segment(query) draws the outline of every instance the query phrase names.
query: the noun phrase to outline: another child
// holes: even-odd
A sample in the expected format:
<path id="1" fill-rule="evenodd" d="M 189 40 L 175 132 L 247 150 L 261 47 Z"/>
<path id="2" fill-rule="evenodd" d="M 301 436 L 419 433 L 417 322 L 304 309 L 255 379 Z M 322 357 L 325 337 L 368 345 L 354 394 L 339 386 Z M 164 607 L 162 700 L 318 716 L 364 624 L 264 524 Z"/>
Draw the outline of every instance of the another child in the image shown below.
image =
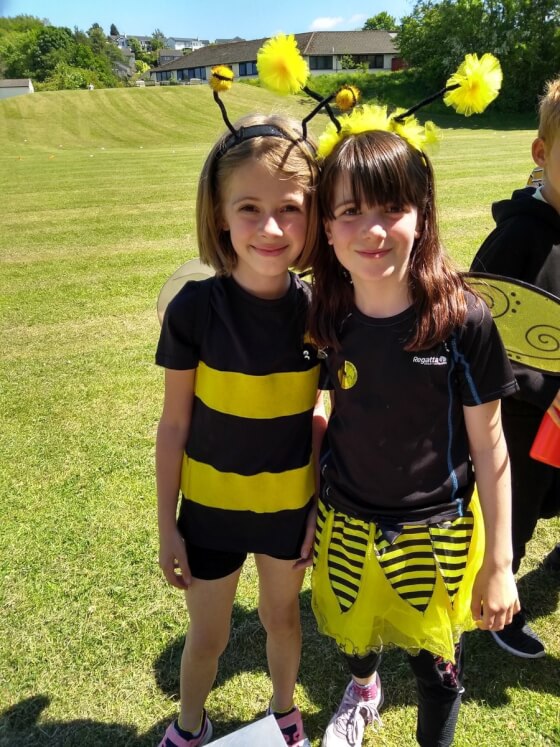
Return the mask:
<path id="1" fill-rule="evenodd" d="M 446 747 L 453 739 L 462 692 L 462 632 L 476 626 L 497 631 L 510 622 L 519 604 L 511 567 L 510 492 L 508 458 L 500 420 L 500 398 L 517 390 L 515 380 L 488 309 L 469 290 L 445 258 L 438 235 L 432 166 L 424 153 L 397 134 L 373 127 L 369 131 L 359 119 L 358 135 L 343 133 L 323 162 L 320 193 L 327 242 L 315 255 L 311 335 L 325 353 L 333 406 L 322 451 L 322 482 L 312 582 L 314 609 L 321 631 L 335 639 L 346 659 L 353 677 L 324 735 L 322 747 L 361 746 L 365 725 L 376 722 L 383 697 L 377 670 L 382 649 L 393 644 L 406 650 L 418 687 L 417 742 L 424 747 Z"/>
<path id="2" fill-rule="evenodd" d="M 532 155 L 536 164 L 544 169 L 543 184 L 537 189 L 530 187 L 514 191 L 511 198 L 493 204 L 491 209 L 497 226 L 485 240 L 475 257 L 471 270 L 507 276 L 527 282 L 560 297 L 560 77 L 549 83 L 540 103 L 538 136 L 532 144 Z M 503 403 L 503 423 L 511 461 L 512 479 L 512 493 L 513 571 L 517 572 L 539 518 L 549 518 L 560 513 L 560 470 L 532 459 L 529 452 L 544 413 L 560 391 L 558 377 L 530 369 L 514 362 L 514 371 L 520 392 Z M 522 609 L 502 631 L 491 631 L 496 642 L 510 653 L 523 658 L 537 658 L 545 655 L 545 647 L 527 623 Z M 543 566 L 560 573 L 560 542 L 545 559 Z"/>
<path id="3" fill-rule="evenodd" d="M 182 658 L 180 678 L 181 708 L 179 718 L 168 727 L 160 747 L 196 747 L 208 743 L 213 731 L 204 706 L 216 675 L 219 658 L 228 643 L 232 607 L 241 570 L 248 553 L 254 553 L 259 579 L 259 614 L 267 635 L 266 649 L 273 690 L 269 711 L 274 713 L 288 745 L 308 747 L 300 713 L 293 700 L 301 647 L 299 596 L 305 564 L 294 562 L 311 554 L 315 516 L 310 510 L 315 490 L 312 457 L 312 418 L 317 395 L 319 365 L 312 347 L 304 341 L 310 289 L 287 268 L 306 267 L 317 236 L 316 189 L 318 174 L 314 147 L 302 138 L 301 126 L 284 117 L 253 115 L 237 122 L 235 134 L 225 133 L 209 153 L 200 178 L 197 201 L 197 228 L 201 260 L 216 269 L 217 277 L 187 284 L 168 306 L 155 359 L 165 370 L 165 399 L 157 436 L 156 458 L 161 568 L 169 584 L 185 590 L 190 621 Z M 177 520 L 177 503 L 179 491 L 183 494 Z"/>

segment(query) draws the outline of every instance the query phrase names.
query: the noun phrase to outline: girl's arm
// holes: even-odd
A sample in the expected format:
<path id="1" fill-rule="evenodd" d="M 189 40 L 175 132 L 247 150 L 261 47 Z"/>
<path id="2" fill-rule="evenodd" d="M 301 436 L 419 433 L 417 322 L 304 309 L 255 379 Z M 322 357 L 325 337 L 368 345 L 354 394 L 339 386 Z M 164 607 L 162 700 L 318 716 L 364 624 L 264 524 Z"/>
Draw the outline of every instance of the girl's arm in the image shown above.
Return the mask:
<path id="1" fill-rule="evenodd" d="M 183 538 L 177 528 L 176 517 L 183 454 L 189 431 L 194 395 L 195 369 L 181 371 L 177 370 L 165 369 L 165 389 L 163 410 L 158 426 L 156 442 L 156 472 L 159 538 L 159 564 L 168 582 L 178 588 L 187 589 L 192 580 Z"/>
<path id="2" fill-rule="evenodd" d="M 501 422 L 500 400 L 463 409 L 475 475 L 484 521 L 485 537 L 485 549 L 482 566 L 477 575 L 473 588 L 471 608 L 474 619 L 479 621 L 479 628 L 498 631 L 511 622 L 512 617 L 520 608 L 514 577 L 512 572 L 511 491 L 509 459 Z"/>
<path id="3" fill-rule="evenodd" d="M 319 390 L 317 396 L 316 402 L 313 414 L 312 435 L 312 453 L 315 472 L 315 480 L 316 492 L 308 514 L 306 530 L 300 553 L 300 558 L 294 565 L 295 568 L 307 567 L 312 565 L 312 553 L 316 526 L 318 493 L 320 484 L 320 456 L 321 446 L 327 426 L 328 419 L 324 402 L 323 391 Z"/>

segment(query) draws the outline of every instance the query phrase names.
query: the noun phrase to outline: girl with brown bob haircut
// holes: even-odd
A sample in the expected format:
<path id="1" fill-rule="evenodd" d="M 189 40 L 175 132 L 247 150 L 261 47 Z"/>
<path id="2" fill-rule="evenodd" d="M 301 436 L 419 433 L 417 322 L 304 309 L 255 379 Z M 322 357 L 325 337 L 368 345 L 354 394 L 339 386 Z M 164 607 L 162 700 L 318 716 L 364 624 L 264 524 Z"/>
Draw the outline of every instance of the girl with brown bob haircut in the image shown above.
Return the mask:
<path id="1" fill-rule="evenodd" d="M 229 640 L 232 608 L 242 567 L 249 553 L 253 554 L 259 578 L 259 616 L 267 635 L 266 647 L 271 683 L 269 713 L 273 713 L 286 741 L 295 747 L 310 747 L 294 697 L 301 650 L 299 594 L 313 541 L 315 482 L 312 437 L 320 364 L 306 334 L 311 290 L 291 268 L 306 267 L 318 235 L 317 193 L 318 168 L 313 145 L 303 139 L 301 126 L 281 116 L 251 115 L 237 122 L 213 146 L 200 175 L 196 212 L 200 259 L 214 268 L 216 275 L 205 280 L 187 282 L 166 308 L 155 362 L 165 368 L 165 397 L 155 446 L 161 568 L 168 583 L 185 592 L 189 620 L 180 672 L 181 713 L 168 727 L 159 747 L 201 747 L 212 739 L 212 725 L 204 707 L 217 673 L 218 661 Z"/>
<path id="2" fill-rule="evenodd" d="M 283 180 L 289 180 L 302 188 L 307 198 L 308 221 L 304 247 L 294 267 L 295 271 L 309 268 L 310 255 L 317 242 L 319 229 L 317 190 L 319 172 L 313 140 L 302 140 L 301 124 L 295 120 L 278 115 L 251 114 L 240 119 L 233 125 L 239 130 L 260 126 L 276 128 L 285 133 L 286 139 L 266 135 L 242 140 L 233 148 L 226 147 L 233 137 L 227 130 L 210 151 L 201 172 L 197 194 L 196 219 L 199 252 L 201 261 L 213 267 L 218 275 L 230 275 L 236 264 L 237 257 L 231 243 L 230 233 L 222 228 L 221 214 L 223 201 L 223 191 L 229 177 L 239 166 L 252 160 L 258 160 L 272 174 Z"/>

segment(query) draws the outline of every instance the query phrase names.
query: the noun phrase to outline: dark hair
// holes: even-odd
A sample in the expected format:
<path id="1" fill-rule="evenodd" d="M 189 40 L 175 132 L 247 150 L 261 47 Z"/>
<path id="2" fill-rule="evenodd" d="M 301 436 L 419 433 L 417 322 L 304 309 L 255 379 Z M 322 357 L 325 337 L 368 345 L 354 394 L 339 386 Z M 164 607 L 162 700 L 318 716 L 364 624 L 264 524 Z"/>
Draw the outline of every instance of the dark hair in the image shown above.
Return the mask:
<path id="1" fill-rule="evenodd" d="M 280 178 L 291 179 L 305 192 L 308 211 L 307 229 L 304 247 L 294 269 L 304 270 L 309 267 L 310 255 L 316 246 L 319 226 L 317 199 L 318 168 L 314 143 L 302 138 L 301 123 L 279 115 L 251 114 L 234 123 L 237 130 L 262 125 L 271 125 L 286 136 L 264 135 L 241 140 L 231 144 L 231 134 L 228 130 L 221 136 L 208 155 L 202 170 L 198 187 L 196 210 L 198 246 L 201 260 L 212 267 L 220 275 L 230 275 L 236 265 L 237 257 L 230 240 L 230 234 L 222 228 L 223 218 L 223 190 L 228 178 L 238 168 L 248 162 L 257 160 Z"/>
<path id="2" fill-rule="evenodd" d="M 466 313 L 465 282 L 451 266 L 440 243 L 436 217 L 433 169 L 426 155 L 413 147 L 399 135 L 384 131 L 369 131 L 344 138 L 324 160 L 319 189 L 319 203 L 324 218 L 333 220 L 334 193 L 339 179 L 347 178 L 352 192 L 352 199 L 359 205 L 393 204 L 417 207 L 420 222 L 420 236 L 414 241 L 409 264 L 409 281 L 410 293 L 417 315 L 417 323 L 405 346 L 406 350 L 416 351 L 430 348 L 446 339 L 455 327 L 463 323 Z M 352 309 L 354 296 L 350 277 L 339 261 L 323 235 L 312 259 L 314 289 L 310 323 L 311 336 L 320 347 L 340 348 L 338 337 L 341 324 Z"/>

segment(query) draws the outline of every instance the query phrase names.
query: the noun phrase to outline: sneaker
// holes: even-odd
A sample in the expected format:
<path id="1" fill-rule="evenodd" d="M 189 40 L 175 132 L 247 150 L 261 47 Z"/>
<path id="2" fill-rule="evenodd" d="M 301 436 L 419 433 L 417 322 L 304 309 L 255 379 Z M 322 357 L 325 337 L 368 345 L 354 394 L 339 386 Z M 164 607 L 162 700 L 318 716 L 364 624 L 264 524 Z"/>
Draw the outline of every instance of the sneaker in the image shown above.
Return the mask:
<path id="1" fill-rule="evenodd" d="M 273 714 L 281 731 L 286 743 L 289 747 L 311 747 L 303 727 L 302 717 L 298 707 L 294 706 L 287 714 L 277 714 L 273 712 L 269 706 L 267 711 L 267 715 Z"/>
<path id="2" fill-rule="evenodd" d="M 212 737 L 213 730 L 212 725 L 207 715 L 206 710 L 204 710 L 202 727 L 198 735 L 194 736 L 189 732 L 179 729 L 177 720 L 173 721 L 168 727 L 161 742 L 159 743 L 158 747 L 201 747 L 209 742 Z"/>
<path id="3" fill-rule="evenodd" d="M 542 564 L 544 568 L 548 571 L 556 573 L 560 573 L 560 543 L 558 543 L 548 555 L 544 559 Z"/>
<path id="4" fill-rule="evenodd" d="M 509 653 L 522 658 L 527 658 L 531 659 L 545 657 L 545 647 L 536 634 L 527 623 L 523 609 L 514 615 L 512 622 L 500 631 L 489 631 L 498 645 Z"/>
<path id="5" fill-rule="evenodd" d="M 375 697 L 370 700 L 360 700 L 352 680 L 346 689 L 338 710 L 331 719 L 325 731 L 322 742 L 320 747 L 361 747 L 365 728 L 369 724 L 382 726 L 378 711 L 384 701 L 379 676 L 376 672 L 375 684 Z"/>

